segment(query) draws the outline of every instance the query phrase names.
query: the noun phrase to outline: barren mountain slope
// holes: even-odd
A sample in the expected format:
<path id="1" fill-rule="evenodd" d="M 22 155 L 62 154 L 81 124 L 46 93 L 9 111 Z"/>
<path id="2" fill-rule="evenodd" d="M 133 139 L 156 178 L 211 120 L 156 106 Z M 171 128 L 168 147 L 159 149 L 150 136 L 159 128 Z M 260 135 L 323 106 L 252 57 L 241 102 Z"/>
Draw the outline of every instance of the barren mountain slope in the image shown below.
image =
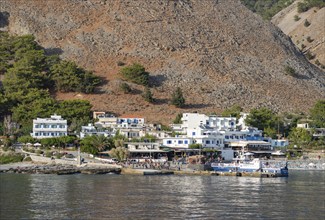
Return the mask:
<path id="1" fill-rule="evenodd" d="M 318 99 L 325 97 L 325 74 L 309 63 L 285 34 L 277 28 L 246 9 L 238 0 L 122 0 L 68 0 L 52 1 L 32 0 L 28 1 L 10 0 L 0 0 L 0 11 L 9 13 L 9 24 L 7 28 L 10 32 L 20 34 L 34 34 L 41 45 L 54 51 L 63 50 L 62 57 L 74 60 L 80 65 L 107 79 L 108 83 L 100 89 L 99 93 L 94 95 L 58 94 L 58 99 L 77 98 L 84 98 L 91 101 L 95 109 L 114 112 L 119 114 L 128 113 L 146 116 L 149 121 L 159 120 L 165 122 L 170 122 L 177 112 L 197 110 L 201 112 L 219 111 L 234 104 L 239 104 L 247 110 L 259 106 L 266 106 L 278 111 L 305 111 Z M 153 94 L 158 99 L 155 105 L 146 103 L 140 95 L 125 95 L 118 91 L 119 78 L 117 61 L 122 61 L 129 64 L 136 61 L 144 65 L 151 75 L 151 81 L 154 85 Z M 167 104 L 171 93 L 177 85 L 182 88 L 189 107 L 182 111 Z M 285 66 L 293 67 L 299 76 L 293 77 L 285 74 Z M 138 90 L 144 90 L 141 86 L 131 85 Z"/>
<path id="2" fill-rule="evenodd" d="M 285 34 L 289 36 L 299 49 L 301 49 L 305 53 L 309 52 L 316 57 L 310 61 L 313 63 L 317 60 L 325 66 L 325 8 L 320 9 L 316 8 L 312 8 L 305 12 L 301 13 L 297 13 L 297 5 L 299 1 L 295 1 L 293 4 L 286 8 L 281 11 L 272 18 L 272 22 L 280 28 Z M 307 28 L 304 24 L 306 19 L 310 24 Z M 296 22 L 294 18 L 296 14 L 300 19 Z M 311 40 L 309 41 L 307 40 L 308 36 Z M 306 48 L 301 48 L 303 44 Z"/>

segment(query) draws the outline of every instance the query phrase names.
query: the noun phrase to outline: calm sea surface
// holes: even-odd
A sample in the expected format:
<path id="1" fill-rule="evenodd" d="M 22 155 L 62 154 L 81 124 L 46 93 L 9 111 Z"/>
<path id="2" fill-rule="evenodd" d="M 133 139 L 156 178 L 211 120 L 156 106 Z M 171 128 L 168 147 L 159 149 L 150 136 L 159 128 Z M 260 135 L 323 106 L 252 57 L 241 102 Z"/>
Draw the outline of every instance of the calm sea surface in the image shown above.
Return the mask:
<path id="1" fill-rule="evenodd" d="M 69 175 L 65 176 L 51 175 L 0 174 L 0 219 L 119 219 L 321 219 L 325 219 L 325 171 L 290 171 L 290 178 L 262 179 L 258 178 L 207 176 L 141 176 L 119 175 Z"/>

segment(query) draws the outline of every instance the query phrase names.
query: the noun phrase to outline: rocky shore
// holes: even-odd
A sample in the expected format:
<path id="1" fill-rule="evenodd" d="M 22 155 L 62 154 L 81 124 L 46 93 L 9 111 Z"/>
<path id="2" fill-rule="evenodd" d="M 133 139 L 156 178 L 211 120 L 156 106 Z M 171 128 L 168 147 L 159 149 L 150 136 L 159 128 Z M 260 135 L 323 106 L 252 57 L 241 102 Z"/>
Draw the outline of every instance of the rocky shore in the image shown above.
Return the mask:
<path id="1" fill-rule="evenodd" d="M 76 174 L 80 173 L 85 174 L 106 174 L 110 173 L 115 174 L 120 174 L 121 172 L 121 168 L 119 167 L 114 167 L 92 166 L 76 166 L 72 165 L 52 164 L 44 164 L 22 163 L 16 163 L 14 164 L 4 165 L 0 165 L 0 173 L 11 173 L 34 174 L 54 174 L 61 175 Z"/>

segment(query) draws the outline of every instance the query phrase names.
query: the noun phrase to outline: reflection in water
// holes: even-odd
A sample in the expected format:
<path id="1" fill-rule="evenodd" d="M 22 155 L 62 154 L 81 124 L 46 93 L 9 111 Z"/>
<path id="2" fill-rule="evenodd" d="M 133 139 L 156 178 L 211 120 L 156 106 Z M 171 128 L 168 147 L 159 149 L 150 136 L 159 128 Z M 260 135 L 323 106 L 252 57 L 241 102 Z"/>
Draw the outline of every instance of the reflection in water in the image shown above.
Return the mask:
<path id="1" fill-rule="evenodd" d="M 289 178 L 261 178 L 207 176 L 134 176 L 112 175 L 74 175 L 68 176 L 46 175 L 32 175 L 0 174 L 0 219 L 145 219 L 288 219 L 324 219 L 324 172 L 291 172 Z"/>

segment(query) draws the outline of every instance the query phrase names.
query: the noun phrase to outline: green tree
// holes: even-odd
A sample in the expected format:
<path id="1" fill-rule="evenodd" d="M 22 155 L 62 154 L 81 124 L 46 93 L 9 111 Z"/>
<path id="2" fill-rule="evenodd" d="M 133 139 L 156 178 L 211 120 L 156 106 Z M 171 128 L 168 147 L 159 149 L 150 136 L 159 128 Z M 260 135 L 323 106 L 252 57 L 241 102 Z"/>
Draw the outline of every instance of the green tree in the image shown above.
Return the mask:
<path id="1" fill-rule="evenodd" d="M 177 115 L 173 121 L 174 124 L 181 124 L 182 123 L 182 119 L 181 121 L 183 115 L 184 114 L 181 113 L 177 114 Z"/>
<path id="2" fill-rule="evenodd" d="M 303 128 L 293 128 L 289 135 L 289 139 L 292 143 L 297 145 L 301 147 L 302 146 L 306 146 L 310 143 L 312 139 L 312 135 L 309 132 L 309 131 Z"/>
<path id="3" fill-rule="evenodd" d="M 18 137 L 17 141 L 21 143 L 25 143 L 23 144 L 30 143 L 34 143 L 35 141 L 35 139 L 29 135 L 24 135 L 26 136 L 22 136 Z"/>
<path id="4" fill-rule="evenodd" d="M 202 144 L 194 143 L 195 144 L 190 144 L 189 147 L 191 149 L 202 149 Z"/>
<path id="5" fill-rule="evenodd" d="M 124 147 L 119 147 L 115 148 L 114 147 L 111 151 L 110 149 L 109 155 L 110 153 L 111 157 L 115 158 L 119 161 L 122 161 L 127 159 L 129 155 L 129 151 Z"/>
<path id="6" fill-rule="evenodd" d="M 125 79 L 130 81 L 134 83 L 146 86 L 150 85 L 149 84 L 149 73 L 145 71 L 145 68 L 141 65 L 137 63 L 135 63 L 130 66 L 123 67 L 120 71 L 120 73 Z"/>
<path id="7" fill-rule="evenodd" d="M 128 94 L 132 92 L 132 90 L 130 86 L 126 83 L 122 82 L 124 83 L 120 84 L 120 89 L 126 94 Z"/>
<path id="8" fill-rule="evenodd" d="M 240 114 L 243 109 L 239 105 L 235 105 L 230 108 L 226 109 L 222 112 L 222 116 L 225 117 L 236 117 L 238 121 L 239 117 L 240 119 Z"/>
<path id="9" fill-rule="evenodd" d="M 264 134 L 268 137 L 270 137 L 274 139 L 277 138 L 277 132 L 275 128 L 267 127 L 264 129 Z"/>
<path id="10" fill-rule="evenodd" d="M 171 104 L 176 106 L 177 107 L 181 108 L 185 106 L 185 97 L 184 99 L 183 94 L 181 88 L 177 87 L 175 91 L 173 93 L 171 99 Z"/>
<path id="11" fill-rule="evenodd" d="M 41 142 L 42 146 L 51 147 L 53 146 L 58 147 L 60 146 L 60 140 L 58 138 L 52 137 L 54 138 L 46 138 L 40 139 L 40 144 Z"/>
<path id="12" fill-rule="evenodd" d="M 58 90 L 64 92 L 69 92 L 74 91 L 79 92 L 90 93 L 94 91 L 95 87 L 101 83 L 100 78 L 94 75 L 90 72 L 83 69 L 77 66 L 74 62 L 66 61 L 62 61 L 59 63 L 57 63 L 50 67 L 50 70 L 52 78 L 55 82 L 55 84 Z"/>
<path id="13" fill-rule="evenodd" d="M 284 70 L 286 75 L 289 75 L 294 77 L 298 75 L 297 74 L 294 68 L 293 68 L 289 66 L 285 66 L 285 69 Z"/>
<path id="14" fill-rule="evenodd" d="M 275 128 L 277 124 L 276 122 L 277 122 L 276 116 L 271 110 L 267 108 L 263 108 L 257 109 L 256 108 L 251 110 L 245 121 L 245 123 L 251 126 L 256 127 L 261 130 L 263 130 L 268 127 L 273 128 Z"/>
<path id="15" fill-rule="evenodd" d="M 311 23 L 306 19 L 305 18 L 304 25 L 306 27 L 307 27 L 311 25 Z"/>
<path id="16" fill-rule="evenodd" d="M 310 115 L 312 120 L 313 120 L 311 124 L 313 126 L 317 128 L 325 128 L 325 100 L 318 100 L 310 111 Z"/>
<path id="17" fill-rule="evenodd" d="M 145 90 L 142 95 L 142 96 L 145 100 L 146 101 L 150 103 L 153 103 L 154 101 L 153 95 L 152 94 L 149 88 L 147 86 Z"/>
<path id="18" fill-rule="evenodd" d="M 80 122 L 84 125 L 90 122 L 91 118 L 90 114 L 92 106 L 89 101 L 83 100 L 64 100 L 66 101 L 59 102 L 58 108 L 56 113 L 61 116 L 65 119 L 67 120 L 69 125 L 73 122 Z"/>
<path id="19" fill-rule="evenodd" d="M 111 147 L 112 147 L 112 140 L 102 135 L 96 136 L 98 135 L 93 135 L 91 136 L 87 136 L 81 140 L 81 149 L 82 151 L 94 154 L 98 154 L 97 153 L 110 148 Z"/>

